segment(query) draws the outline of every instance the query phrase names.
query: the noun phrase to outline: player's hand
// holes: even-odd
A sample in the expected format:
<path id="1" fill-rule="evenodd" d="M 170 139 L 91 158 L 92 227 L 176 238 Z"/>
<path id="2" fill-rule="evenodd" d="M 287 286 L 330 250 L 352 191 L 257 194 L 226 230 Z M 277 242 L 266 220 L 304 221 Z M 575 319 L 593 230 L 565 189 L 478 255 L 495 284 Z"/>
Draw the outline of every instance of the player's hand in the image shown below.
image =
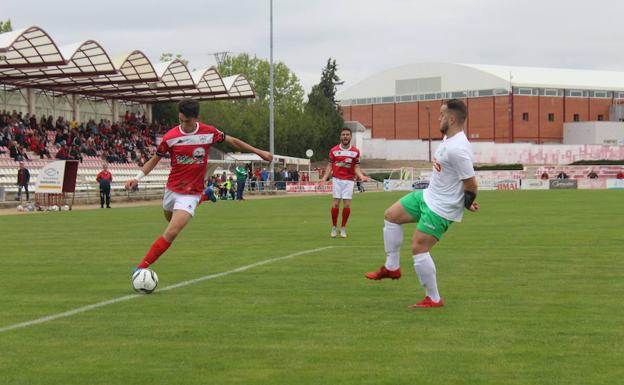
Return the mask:
<path id="1" fill-rule="evenodd" d="M 480 206 L 477 202 L 473 202 L 470 208 L 469 207 L 469 211 L 474 212 L 478 211 L 480 207 Z"/>
<path id="2" fill-rule="evenodd" d="M 267 151 L 262 151 L 261 149 L 258 154 L 262 159 L 268 162 L 272 162 L 273 158 L 273 154 Z"/>
<path id="3" fill-rule="evenodd" d="M 363 175 L 361 179 L 362 182 L 366 182 L 370 181 L 370 178 L 368 176 L 364 175 Z"/>
<path id="4" fill-rule="evenodd" d="M 131 179 L 127 181 L 125 185 L 125 189 L 130 191 L 135 189 L 138 185 L 139 181 L 135 179 Z"/>

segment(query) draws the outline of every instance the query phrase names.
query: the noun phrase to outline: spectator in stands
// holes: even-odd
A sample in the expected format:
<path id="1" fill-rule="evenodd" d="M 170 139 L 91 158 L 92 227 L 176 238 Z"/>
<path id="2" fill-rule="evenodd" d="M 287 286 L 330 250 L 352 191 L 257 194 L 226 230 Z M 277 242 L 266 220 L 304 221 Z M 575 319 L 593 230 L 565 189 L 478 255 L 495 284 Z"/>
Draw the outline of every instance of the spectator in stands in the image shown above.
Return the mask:
<path id="1" fill-rule="evenodd" d="M 592 170 L 588 173 L 587 177 L 591 179 L 596 179 L 598 178 L 598 174 L 593 170 Z"/>
<path id="2" fill-rule="evenodd" d="M 17 178 L 18 192 L 16 200 L 21 201 L 21 194 L 23 188 L 26 194 L 26 200 L 29 201 L 29 192 L 28 187 L 30 179 L 30 175 L 29 170 L 25 167 L 23 162 L 19 162 L 19 169 L 17 174 Z"/>
<path id="3" fill-rule="evenodd" d="M 30 159 L 24 147 L 20 145 L 17 146 L 18 156 L 16 157 L 16 161 L 22 161 L 27 160 L 25 161 L 30 161 Z"/>
<path id="4" fill-rule="evenodd" d="M 16 142 L 14 141 L 12 141 L 9 146 L 9 151 L 11 159 L 12 158 L 16 161 L 21 161 L 21 159 L 18 159 L 19 155 L 18 146 Z"/>
<path id="5" fill-rule="evenodd" d="M 44 141 L 41 141 L 40 143 L 39 141 L 37 153 L 40 157 L 40 159 L 44 159 L 44 156 L 48 158 L 49 159 L 51 159 L 51 155 L 48 149 L 47 149 Z"/>
<path id="6" fill-rule="evenodd" d="M 236 200 L 244 200 L 243 196 L 246 182 L 247 178 L 247 168 L 242 166 L 237 166 L 235 172 L 236 170 L 236 187 L 237 185 L 236 194 Z"/>
<path id="7" fill-rule="evenodd" d="M 225 172 L 224 172 L 220 179 L 219 188 L 220 198 L 223 200 L 227 200 L 228 191 L 229 189 L 227 177 L 224 181 L 223 178 L 225 176 Z"/>
<path id="8" fill-rule="evenodd" d="M 105 163 L 103 166 L 102 172 L 101 170 L 96 177 L 96 181 L 99 183 L 100 193 L 100 198 L 101 208 L 104 208 L 104 202 L 107 208 L 111 208 L 110 203 L 111 196 L 111 192 L 112 174 L 108 170 L 108 165 Z"/>
<path id="9" fill-rule="evenodd" d="M 269 174 L 268 170 L 265 168 L 263 168 L 261 172 L 261 180 L 263 183 L 263 184 L 268 180 Z"/>
<path id="10" fill-rule="evenodd" d="M 236 197 L 235 183 L 232 175 L 228 179 L 227 184 L 228 182 L 228 191 L 230 195 L 230 199 L 235 201 Z"/>
<path id="11" fill-rule="evenodd" d="M 61 146 L 59 150 L 56 154 L 56 158 L 60 160 L 68 160 L 69 158 L 69 153 L 65 145 Z"/>
<path id="12" fill-rule="evenodd" d="M 79 160 L 81 164 L 83 162 L 83 158 L 77 146 L 72 146 L 70 151 L 69 154 L 69 159 L 72 160 Z"/>
<path id="13" fill-rule="evenodd" d="M 567 174 L 563 171 L 561 171 L 557 176 L 558 179 L 567 179 L 569 178 L 568 174 Z"/>
<path id="14" fill-rule="evenodd" d="M 545 170 L 541 175 L 541 180 L 548 180 L 549 178 L 549 176 L 547 172 Z"/>
<path id="15" fill-rule="evenodd" d="M 624 170 L 620 170 L 620 171 L 616 176 L 617 179 L 624 179 Z"/>

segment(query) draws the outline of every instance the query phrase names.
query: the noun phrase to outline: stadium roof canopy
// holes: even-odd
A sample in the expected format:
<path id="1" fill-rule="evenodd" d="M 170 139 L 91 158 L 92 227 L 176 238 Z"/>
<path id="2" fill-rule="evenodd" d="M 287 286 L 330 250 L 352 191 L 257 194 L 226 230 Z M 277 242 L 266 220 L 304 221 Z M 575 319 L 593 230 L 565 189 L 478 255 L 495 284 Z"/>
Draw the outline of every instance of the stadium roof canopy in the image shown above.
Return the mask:
<path id="1" fill-rule="evenodd" d="M 363 98 L 396 96 L 412 94 L 423 94 L 441 92 L 452 92 L 489 89 L 509 92 L 512 87 L 525 87 L 551 89 L 624 91 L 624 72 L 588 70 L 489 65 L 473 64 L 438 63 L 420 63 L 406 65 L 387 70 L 374 75 L 356 84 L 343 92 L 339 93 L 337 97 L 342 100 Z"/>
<path id="2" fill-rule="evenodd" d="M 243 74 L 223 79 L 214 66 L 208 68 L 191 72 L 183 62 L 177 59 L 164 63 L 152 63 L 142 51 L 138 50 L 111 57 L 98 42 L 90 40 L 59 47 L 43 29 L 35 26 L 0 34 L 0 85 L 6 89 L 23 88 L 32 88 L 41 90 L 50 95 L 65 95 L 76 94 L 97 99 L 113 99 L 145 103 L 174 101 L 189 97 L 200 100 L 255 98 L 255 93 L 250 83 Z"/>

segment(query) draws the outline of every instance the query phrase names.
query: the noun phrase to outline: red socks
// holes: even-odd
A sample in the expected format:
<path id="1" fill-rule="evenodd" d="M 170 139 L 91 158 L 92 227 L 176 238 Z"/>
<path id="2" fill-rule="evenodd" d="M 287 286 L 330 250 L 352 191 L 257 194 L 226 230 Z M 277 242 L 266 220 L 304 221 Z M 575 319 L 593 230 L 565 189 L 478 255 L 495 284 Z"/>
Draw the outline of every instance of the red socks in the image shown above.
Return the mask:
<path id="1" fill-rule="evenodd" d="M 339 213 L 339 208 L 333 208 L 332 206 L 331 210 L 332 222 L 334 227 L 337 226 L 337 222 Z"/>
<path id="2" fill-rule="evenodd" d="M 346 225 L 350 214 L 350 208 L 343 208 L 342 213 L 342 225 L 343 229 Z M 334 227 L 337 226 L 337 222 L 339 213 L 339 208 L 336 208 L 332 207 L 331 210 L 332 222 Z"/>
<path id="3" fill-rule="evenodd" d="M 346 225 L 350 214 L 350 208 L 343 208 L 342 215 L 342 228 L 345 228 Z"/>
<path id="4" fill-rule="evenodd" d="M 141 262 L 138 266 L 140 268 L 148 268 L 152 264 L 170 247 L 171 243 L 167 241 L 161 236 L 153 243 L 150 249 Z"/>

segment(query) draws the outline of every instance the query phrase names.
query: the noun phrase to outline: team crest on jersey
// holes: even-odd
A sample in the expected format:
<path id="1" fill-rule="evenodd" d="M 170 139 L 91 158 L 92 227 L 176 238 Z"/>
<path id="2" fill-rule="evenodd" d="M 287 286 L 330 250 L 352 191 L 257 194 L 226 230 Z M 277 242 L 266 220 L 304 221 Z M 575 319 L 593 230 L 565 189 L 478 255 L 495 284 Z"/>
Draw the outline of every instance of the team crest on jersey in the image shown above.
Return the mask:
<path id="1" fill-rule="evenodd" d="M 199 147 L 201 148 L 196 148 L 193 152 L 193 159 L 202 162 L 205 155 L 205 151 L 204 148 Z"/>
<path id="2" fill-rule="evenodd" d="M 201 148 L 196 148 L 193 152 L 192 156 L 182 155 L 178 155 L 176 156 L 176 160 L 178 164 L 201 164 L 204 162 L 205 154 L 205 149 L 200 147 Z"/>

